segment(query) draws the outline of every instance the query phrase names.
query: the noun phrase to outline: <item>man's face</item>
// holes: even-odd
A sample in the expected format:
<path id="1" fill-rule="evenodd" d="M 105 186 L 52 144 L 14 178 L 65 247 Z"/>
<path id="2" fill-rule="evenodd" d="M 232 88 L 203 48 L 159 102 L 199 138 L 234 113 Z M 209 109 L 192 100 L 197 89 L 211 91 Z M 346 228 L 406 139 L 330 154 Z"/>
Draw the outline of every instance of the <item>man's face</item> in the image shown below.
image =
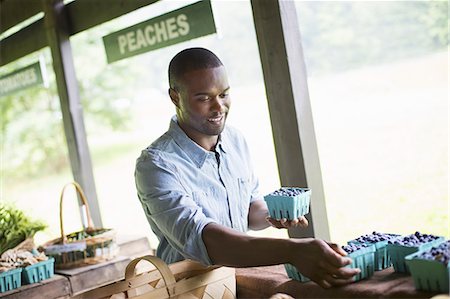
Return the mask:
<path id="1" fill-rule="evenodd" d="M 177 106 L 177 111 L 178 121 L 180 125 L 191 138 L 202 138 L 210 136 L 217 136 L 223 131 L 227 115 L 230 107 L 231 101 L 229 97 L 229 86 L 225 68 L 222 66 L 219 67 L 195 70 L 187 73 L 180 80 L 177 92 L 170 91 L 172 100 Z"/>

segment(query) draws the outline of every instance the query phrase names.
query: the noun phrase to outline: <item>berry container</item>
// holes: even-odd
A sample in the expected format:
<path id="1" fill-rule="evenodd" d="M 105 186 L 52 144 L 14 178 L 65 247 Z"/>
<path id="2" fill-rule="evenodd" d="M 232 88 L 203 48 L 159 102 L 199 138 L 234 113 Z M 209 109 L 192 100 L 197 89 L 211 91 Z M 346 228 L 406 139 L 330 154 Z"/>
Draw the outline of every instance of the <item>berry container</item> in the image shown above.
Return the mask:
<path id="1" fill-rule="evenodd" d="M 395 272 L 402 273 L 409 273 L 409 270 L 406 265 L 405 260 L 405 256 L 415 253 L 419 251 L 424 251 L 429 249 L 445 241 L 444 237 L 437 237 L 435 240 L 428 242 L 416 245 L 416 246 L 405 245 L 393 244 L 387 244 L 387 250 L 389 255 L 390 255 Z"/>
<path id="2" fill-rule="evenodd" d="M 21 276 L 22 268 L 17 268 L 1 273 L 0 274 L 0 293 L 8 291 L 21 287 Z"/>
<path id="3" fill-rule="evenodd" d="M 388 254 L 387 245 L 389 240 L 384 240 L 375 242 L 371 241 L 358 241 L 357 239 L 353 239 L 355 240 L 348 241 L 348 244 L 364 244 L 373 245 L 375 246 L 374 265 L 374 270 L 377 271 L 385 269 L 391 266 L 392 264 L 390 255 Z M 394 238 L 400 237 L 400 235 L 394 234 L 381 234 L 384 236 L 389 238 L 390 239 L 396 239 Z M 362 235 L 360 238 L 363 237 Z"/>
<path id="4" fill-rule="evenodd" d="M 42 281 L 51 277 L 54 275 L 54 258 L 50 258 L 46 261 L 44 261 L 25 267 L 22 272 L 22 280 L 23 284 L 30 284 Z"/>
<path id="5" fill-rule="evenodd" d="M 285 218 L 289 220 L 292 220 L 305 215 L 309 213 L 310 200 L 311 194 L 311 190 L 307 188 L 287 187 L 283 187 L 263 197 L 267 204 L 270 216 L 275 219 L 280 219 Z"/>
<path id="6" fill-rule="evenodd" d="M 354 268 L 358 268 L 362 271 L 360 273 L 354 276 L 354 281 L 357 281 L 371 277 L 374 273 L 374 266 L 375 252 L 376 250 L 374 245 L 366 245 L 367 247 L 362 248 L 350 253 L 346 256 L 352 259 L 352 263 L 345 267 Z"/>
<path id="7" fill-rule="evenodd" d="M 300 282 L 306 282 L 310 281 L 310 279 L 299 272 L 296 267 L 290 264 L 284 264 L 284 266 L 289 278 L 296 280 Z"/>
<path id="8" fill-rule="evenodd" d="M 449 293 L 450 265 L 449 261 L 447 264 L 440 261 L 429 259 L 425 259 L 420 255 L 426 251 L 420 251 L 406 256 L 405 259 L 406 264 L 408 267 L 414 282 L 416 290 L 421 290 L 445 293 Z M 450 244 L 450 240 L 446 242 Z M 449 248 L 447 247 L 447 253 Z"/>

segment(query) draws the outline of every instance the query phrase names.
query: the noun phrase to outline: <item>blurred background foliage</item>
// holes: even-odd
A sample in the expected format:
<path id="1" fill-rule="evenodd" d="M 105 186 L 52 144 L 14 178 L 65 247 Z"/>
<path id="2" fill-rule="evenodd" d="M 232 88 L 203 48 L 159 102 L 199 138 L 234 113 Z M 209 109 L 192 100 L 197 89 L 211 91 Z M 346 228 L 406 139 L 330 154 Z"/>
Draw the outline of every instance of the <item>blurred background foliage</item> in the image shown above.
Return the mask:
<path id="1" fill-rule="evenodd" d="M 305 25 L 300 28 L 307 57 L 307 71 L 310 76 L 336 72 L 397 59 L 406 55 L 412 56 L 448 47 L 448 1 L 402 1 L 382 4 L 375 2 L 323 2 L 297 1 L 297 7 L 300 23 Z M 1 137 L 3 161 L 2 170 L 3 179 L 25 178 L 44 172 L 59 172 L 68 167 L 66 145 L 63 132 L 62 117 L 51 64 L 51 56 L 48 49 L 44 49 L 5 66 L 0 69 L 2 75 L 34 62 L 41 56 L 46 60 L 50 85 L 46 88 L 35 87 L 0 98 L 1 121 Z M 125 27 L 113 20 L 89 31 L 72 37 L 73 52 L 79 54 L 74 56 L 81 100 L 88 129 L 100 132 L 104 129 L 117 131 L 130 129 L 130 108 L 135 97 L 135 90 L 145 86 L 150 81 L 159 81 L 163 87 L 165 82 L 160 73 L 152 71 L 152 66 L 164 63 L 163 59 L 149 61 L 148 65 L 131 64 L 126 60 L 107 65 L 102 42 L 98 37 Z M 239 29 L 241 22 L 253 22 L 244 11 L 234 10 L 235 20 L 242 20 L 223 24 L 239 41 L 239 56 L 234 55 L 237 44 L 223 42 L 220 46 L 223 50 L 220 55 L 229 67 L 230 72 L 240 72 L 241 84 L 261 83 L 262 78 L 253 75 L 260 65 L 246 65 L 246 58 L 253 53 L 255 46 L 249 36 L 255 33 Z M 221 1 L 213 1 L 213 6 L 230 10 L 233 6 Z M 420 32 L 414 39 L 400 38 L 409 32 Z M 346 14 L 347 18 L 335 17 Z M 4 147 L 15 150 L 4 151 Z"/>

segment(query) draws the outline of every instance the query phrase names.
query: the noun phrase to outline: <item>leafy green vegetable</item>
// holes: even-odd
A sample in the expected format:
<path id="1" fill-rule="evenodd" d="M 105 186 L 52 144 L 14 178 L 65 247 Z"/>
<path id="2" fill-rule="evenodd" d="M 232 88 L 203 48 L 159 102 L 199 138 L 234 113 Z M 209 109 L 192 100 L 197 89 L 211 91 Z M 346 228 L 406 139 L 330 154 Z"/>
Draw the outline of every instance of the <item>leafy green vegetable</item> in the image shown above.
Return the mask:
<path id="1" fill-rule="evenodd" d="M 0 255 L 7 250 L 15 247 L 26 239 L 34 236 L 36 232 L 43 230 L 48 226 L 40 221 L 36 221 L 32 220 L 21 211 L 10 204 L 0 203 Z"/>

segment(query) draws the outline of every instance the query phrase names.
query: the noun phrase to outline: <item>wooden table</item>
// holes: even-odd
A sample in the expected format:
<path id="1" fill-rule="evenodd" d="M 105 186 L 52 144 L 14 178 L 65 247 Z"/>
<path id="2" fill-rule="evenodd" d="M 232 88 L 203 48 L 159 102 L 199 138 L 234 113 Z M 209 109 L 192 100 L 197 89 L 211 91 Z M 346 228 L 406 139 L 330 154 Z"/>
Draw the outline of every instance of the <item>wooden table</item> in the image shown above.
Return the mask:
<path id="1" fill-rule="evenodd" d="M 236 273 L 238 298 L 267 298 L 276 293 L 283 293 L 288 294 L 295 298 L 431 298 L 439 293 L 417 291 L 415 289 L 412 277 L 405 274 L 395 273 L 392 267 L 376 272 L 371 278 L 357 282 L 341 287 L 336 287 L 329 289 L 324 289 L 313 282 L 303 283 L 290 279 L 287 275 L 283 265 L 276 265 L 278 266 L 236 269 Z"/>

